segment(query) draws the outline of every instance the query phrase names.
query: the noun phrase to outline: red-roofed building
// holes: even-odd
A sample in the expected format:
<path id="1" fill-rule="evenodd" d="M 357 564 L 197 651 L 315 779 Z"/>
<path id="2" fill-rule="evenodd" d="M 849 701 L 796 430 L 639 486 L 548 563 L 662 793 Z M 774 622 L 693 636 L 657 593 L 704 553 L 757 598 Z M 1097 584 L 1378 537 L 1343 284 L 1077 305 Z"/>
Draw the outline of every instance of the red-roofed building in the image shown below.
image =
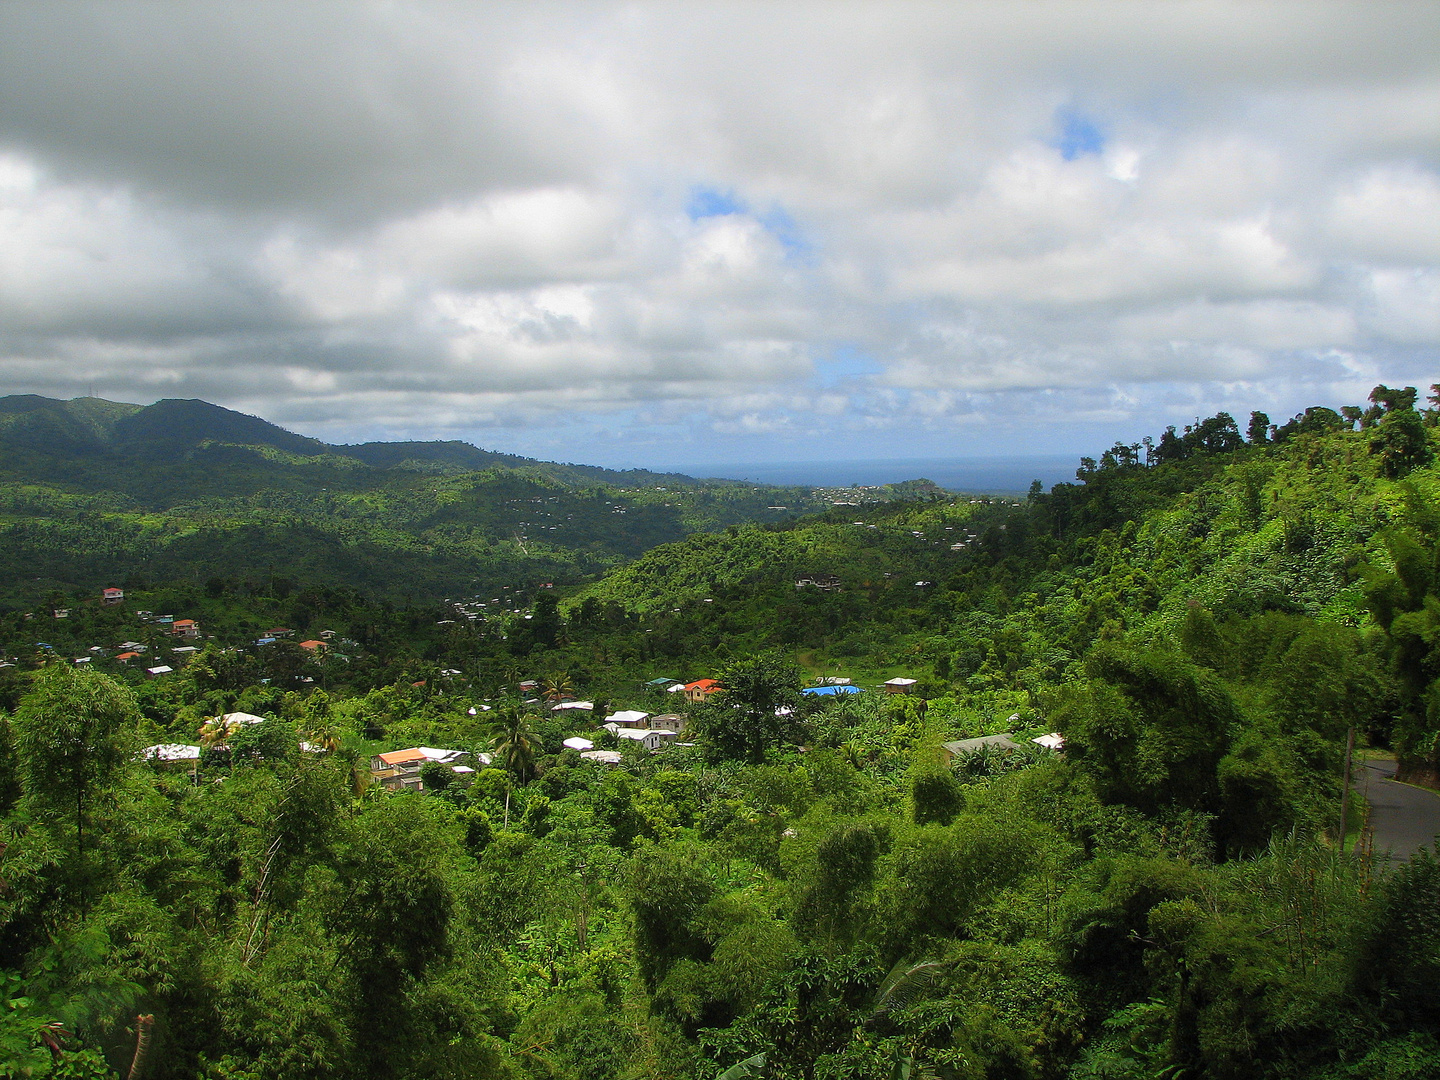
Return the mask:
<path id="1" fill-rule="evenodd" d="M 120 663 L 127 664 L 132 660 L 138 658 L 141 654 L 135 651 L 128 651 L 116 655 L 115 659 Z"/>
<path id="2" fill-rule="evenodd" d="M 329 648 L 328 642 L 316 639 L 304 641 L 299 643 L 299 647 L 313 653 L 321 653 Z"/>
<path id="3" fill-rule="evenodd" d="M 121 603 L 124 599 L 124 593 L 122 589 L 113 587 L 109 587 L 102 590 L 102 603 L 105 605 L 112 605 Z"/>
<path id="4" fill-rule="evenodd" d="M 373 780 L 390 789 L 424 790 L 420 775 L 420 769 L 427 761 L 435 761 L 449 766 L 454 770 L 468 755 L 463 751 L 429 747 L 415 747 L 379 754 L 374 757 L 371 764 Z M 489 755 L 479 754 L 476 759 L 483 765 L 490 763 Z"/>
<path id="5" fill-rule="evenodd" d="M 199 638 L 200 628 L 198 621 L 191 619 L 176 619 L 171 626 L 171 634 L 189 639 Z"/>
<path id="6" fill-rule="evenodd" d="M 710 695 L 723 689 L 720 683 L 713 679 L 703 679 L 685 685 L 684 693 L 688 702 L 697 703 L 705 701 Z"/>

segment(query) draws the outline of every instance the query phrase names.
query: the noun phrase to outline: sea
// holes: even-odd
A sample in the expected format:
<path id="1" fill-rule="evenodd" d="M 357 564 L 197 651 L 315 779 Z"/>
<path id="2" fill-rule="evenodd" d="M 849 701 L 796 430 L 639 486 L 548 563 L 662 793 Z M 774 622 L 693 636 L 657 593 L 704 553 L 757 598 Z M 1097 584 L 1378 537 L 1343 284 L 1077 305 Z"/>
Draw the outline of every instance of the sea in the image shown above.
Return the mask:
<path id="1" fill-rule="evenodd" d="M 1037 478 L 1047 490 L 1056 483 L 1074 481 L 1080 458 L 1075 455 L 839 460 L 756 463 L 714 463 L 673 467 L 673 471 L 693 476 L 751 480 L 767 484 L 824 487 L 874 486 L 924 478 L 950 491 L 980 494 L 1024 494 Z"/>

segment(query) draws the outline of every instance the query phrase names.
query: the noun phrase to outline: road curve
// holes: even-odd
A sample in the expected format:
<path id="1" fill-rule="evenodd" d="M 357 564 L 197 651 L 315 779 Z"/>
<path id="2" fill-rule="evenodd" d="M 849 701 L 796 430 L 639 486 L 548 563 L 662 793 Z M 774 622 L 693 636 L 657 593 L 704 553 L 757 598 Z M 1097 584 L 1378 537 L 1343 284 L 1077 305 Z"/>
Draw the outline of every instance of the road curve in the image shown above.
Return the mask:
<path id="1" fill-rule="evenodd" d="M 1373 759 L 1365 762 L 1356 779 L 1370 806 L 1369 825 L 1373 839 L 1373 849 L 1377 858 L 1388 858 L 1394 864 L 1406 862 L 1419 848 L 1426 847 L 1440 853 L 1440 794 L 1394 781 L 1396 762 Z"/>

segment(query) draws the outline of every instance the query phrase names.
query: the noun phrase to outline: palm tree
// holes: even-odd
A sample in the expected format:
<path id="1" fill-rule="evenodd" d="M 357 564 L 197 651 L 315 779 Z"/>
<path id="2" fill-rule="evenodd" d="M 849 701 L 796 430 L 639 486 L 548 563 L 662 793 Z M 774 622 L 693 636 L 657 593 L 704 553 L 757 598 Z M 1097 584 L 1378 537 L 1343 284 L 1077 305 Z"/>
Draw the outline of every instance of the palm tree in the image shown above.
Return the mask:
<path id="1" fill-rule="evenodd" d="M 200 727 L 199 733 L 202 744 L 207 748 L 214 749 L 223 749 L 233 731 L 230 723 L 225 720 L 222 715 L 207 719 Z"/>
<path id="2" fill-rule="evenodd" d="M 489 743 L 503 767 L 515 775 L 522 784 L 527 781 L 540 745 L 540 737 L 531 727 L 530 717 L 514 706 L 502 706 L 487 732 Z"/>
<path id="3" fill-rule="evenodd" d="M 327 719 L 323 719 L 310 725 L 308 730 L 302 732 L 302 737 L 316 752 L 335 753 L 341 748 L 341 741 L 339 732 L 333 723 Z"/>
<path id="4" fill-rule="evenodd" d="M 500 708 L 488 728 L 487 734 L 489 743 L 501 765 L 517 779 L 522 786 L 527 780 L 541 744 L 539 735 L 531 727 L 530 718 L 512 703 Z M 505 814 L 505 823 L 508 828 L 509 792 L 507 787 Z"/>
<path id="5" fill-rule="evenodd" d="M 556 672 L 546 676 L 542 685 L 542 696 L 548 701 L 553 704 L 574 696 L 574 685 L 567 672 Z"/>

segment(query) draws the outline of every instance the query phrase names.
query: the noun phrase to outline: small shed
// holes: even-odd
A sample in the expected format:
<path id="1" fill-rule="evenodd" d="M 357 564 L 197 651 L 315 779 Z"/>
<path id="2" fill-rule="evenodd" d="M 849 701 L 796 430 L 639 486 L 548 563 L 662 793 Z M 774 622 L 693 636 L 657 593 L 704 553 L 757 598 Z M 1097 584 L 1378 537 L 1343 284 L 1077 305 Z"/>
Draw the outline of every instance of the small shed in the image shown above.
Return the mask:
<path id="1" fill-rule="evenodd" d="M 887 693 L 896 694 L 908 694 L 912 692 L 912 688 L 916 685 L 917 680 L 911 678 L 897 677 L 886 681 L 883 685 Z"/>
<path id="2" fill-rule="evenodd" d="M 1005 733 L 943 743 L 941 749 L 945 753 L 947 765 L 957 757 L 989 748 L 1005 750 L 1017 750 L 1021 748 L 1013 739 L 1011 733 Z"/>

